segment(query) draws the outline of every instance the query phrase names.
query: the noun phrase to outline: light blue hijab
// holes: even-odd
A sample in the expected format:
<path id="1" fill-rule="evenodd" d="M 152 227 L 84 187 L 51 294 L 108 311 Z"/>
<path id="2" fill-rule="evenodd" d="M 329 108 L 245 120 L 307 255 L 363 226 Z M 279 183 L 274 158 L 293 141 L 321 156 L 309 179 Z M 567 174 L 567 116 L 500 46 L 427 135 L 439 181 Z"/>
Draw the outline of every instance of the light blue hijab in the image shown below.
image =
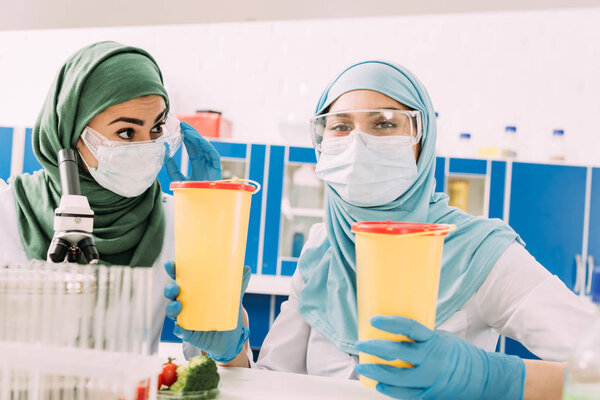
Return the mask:
<path id="1" fill-rule="evenodd" d="M 458 228 L 446 238 L 443 252 L 439 294 L 436 316 L 436 326 L 440 325 L 461 307 L 479 288 L 502 253 L 515 241 L 524 244 L 515 232 L 501 220 L 474 217 L 448 205 L 448 195 L 434 192 L 436 124 L 433 106 L 425 88 L 413 74 L 402 66 L 380 61 L 367 61 L 353 65 L 340 74 L 327 88 L 322 95 L 316 109 L 315 115 L 322 114 L 338 97 L 350 91 L 362 89 L 377 91 L 405 105 L 421 112 L 423 125 L 422 148 L 417 165 L 419 176 L 407 191 L 397 199 L 385 205 L 374 207 L 356 207 L 344 201 L 331 187 L 327 186 L 327 198 L 325 222 L 327 238 L 311 247 L 305 247 L 298 262 L 298 267 L 305 284 L 299 296 L 298 311 L 309 324 L 344 352 L 358 354 L 354 344 L 358 338 L 355 259 L 355 243 L 351 225 L 358 221 L 399 221 L 429 223 L 455 224 Z"/>

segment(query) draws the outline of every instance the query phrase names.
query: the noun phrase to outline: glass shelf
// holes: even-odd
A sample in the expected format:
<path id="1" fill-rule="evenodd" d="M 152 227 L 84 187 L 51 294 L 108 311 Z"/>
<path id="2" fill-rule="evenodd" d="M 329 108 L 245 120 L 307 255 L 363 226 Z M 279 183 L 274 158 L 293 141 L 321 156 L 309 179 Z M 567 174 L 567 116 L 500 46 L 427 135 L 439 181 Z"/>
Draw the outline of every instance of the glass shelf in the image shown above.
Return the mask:
<path id="1" fill-rule="evenodd" d="M 290 213 L 295 216 L 304 217 L 308 217 L 323 218 L 325 214 L 325 210 L 323 209 L 301 208 L 290 208 Z"/>
<path id="2" fill-rule="evenodd" d="M 247 164 L 245 159 L 223 159 L 222 157 L 221 161 L 222 175 L 222 179 L 230 179 L 235 177 L 247 179 Z"/>
<path id="3" fill-rule="evenodd" d="M 279 257 L 298 257 L 312 225 L 323 221 L 324 213 L 324 203 L 325 191 L 323 182 L 316 177 L 314 164 L 303 163 L 299 164 L 291 164 L 286 166 L 282 204 L 282 224 Z"/>
<path id="4" fill-rule="evenodd" d="M 447 191 L 450 198 L 449 205 L 455 206 L 468 213 L 475 216 L 483 216 L 485 211 L 486 176 L 473 174 L 459 174 L 453 173 L 448 176 L 448 182 Z"/>

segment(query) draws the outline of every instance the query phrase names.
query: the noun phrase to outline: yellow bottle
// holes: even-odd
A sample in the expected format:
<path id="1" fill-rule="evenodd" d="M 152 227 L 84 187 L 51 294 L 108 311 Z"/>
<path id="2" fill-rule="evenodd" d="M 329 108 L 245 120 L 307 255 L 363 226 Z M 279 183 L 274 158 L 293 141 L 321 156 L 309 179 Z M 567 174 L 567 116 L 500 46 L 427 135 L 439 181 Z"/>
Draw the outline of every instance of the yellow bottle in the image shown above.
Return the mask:
<path id="1" fill-rule="evenodd" d="M 235 181 L 173 182 L 170 186 L 174 193 L 175 248 L 176 280 L 180 287 L 178 299 L 182 304 L 182 310 L 177 319 L 177 324 L 185 329 L 201 331 L 217 330 L 222 331 L 235 329 L 237 325 L 251 198 L 252 194 L 258 191 L 256 187 Z"/>
<path id="2" fill-rule="evenodd" d="M 450 206 L 456 207 L 466 212 L 467 210 L 469 190 L 469 185 L 468 181 L 464 180 L 451 180 L 448 185 L 449 203 Z"/>
<path id="3" fill-rule="evenodd" d="M 356 235 L 356 249 L 357 291 L 359 340 L 374 339 L 383 339 L 397 341 L 408 340 L 403 336 L 389 333 L 376 329 L 370 325 L 370 318 L 376 315 L 398 315 L 411 318 L 432 329 L 434 328 L 440 273 L 443 242 L 448 233 L 456 228 L 452 225 L 444 225 L 392 222 L 362 222 L 353 224 L 352 230 Z M 359 363 L 378 363 L 392 365 L 398 367 L 411 367 L 413 366 L 400 360 L 386 361 L 368 354 L 359 353 Z M 367 378 L 361 377 L 361 381 L 365 386 L 374 387 L 377 383 Z"/>

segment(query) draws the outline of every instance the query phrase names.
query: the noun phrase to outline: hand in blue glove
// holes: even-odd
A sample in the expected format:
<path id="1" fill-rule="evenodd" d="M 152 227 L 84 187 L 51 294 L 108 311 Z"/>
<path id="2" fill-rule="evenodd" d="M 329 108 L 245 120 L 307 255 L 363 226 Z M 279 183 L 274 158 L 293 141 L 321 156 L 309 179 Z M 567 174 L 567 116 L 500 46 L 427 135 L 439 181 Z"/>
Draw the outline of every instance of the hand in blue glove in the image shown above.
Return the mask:
<path id="1" fill-rule="evenodd" d="M 180 124 L 183 136 L 183 141 L 191 163 L 191 173 L 188 179 L 180 171 L 174 159 L 172 158 L 166 158 L 165 163 L 169 177 L 173 181 L 188 181 L 186 180 L 197 181 L 210 180 L 212 181 L 221 179 L 221 170 L 220 157 L 215 148 L 190 125 L 184 121 Z"/>
<path id="2" fill-rule="evenodd" d="M 486 399 L 503 400 L 522 400 L 524 387 L 525 365 L 520 358 L 503 354 L 484 351 L 448 332 L 442 331 L 432 331 L 414 320 L 398 316 L 376 316 L 371 319 L 371 325 L 378 329 L 396 334 L 404 335 L 415 342 L 398 342 L 375 339 L 357 342 L 356 348 L 361 352 L 371 354 L 388 361 L 401 360 L 413 364 L 415 368 L 401 368 L 380 364 L 360 364 L 355 367 L 355 372 L 378 382 L 376 390 L 386 395 L 403 400 L 420 399 L 443 399 L 482 400 Z"/>
<path id="3" fill-rule="evenodd" d="M 184 329 L 178 326 L 174 327 L 174 334 L 181 339 L 206 352 L 214 361 L 226 363 L 234 359 L 242 351 L 244 343 L 248 340 L 249 334 L 249 330 L 243 325 L 242 308 L 242 299 L 251 275 L 250 267 L 244 266 L 240 303 L 240 307 L 237 326 L 234 330 L 226 331 L 193 331 Z M 182 303 L 176 300 L 180 290 L 179 286 L 175 281 L 166 285 L 164 291 L 165 297 L 171 300 L 166 307 L 166 316 L 175 321 L 182 309 Z M 164 267 L 171 278 L 175 279 L 175 264 L 172 262 L 167 262 Z"/>

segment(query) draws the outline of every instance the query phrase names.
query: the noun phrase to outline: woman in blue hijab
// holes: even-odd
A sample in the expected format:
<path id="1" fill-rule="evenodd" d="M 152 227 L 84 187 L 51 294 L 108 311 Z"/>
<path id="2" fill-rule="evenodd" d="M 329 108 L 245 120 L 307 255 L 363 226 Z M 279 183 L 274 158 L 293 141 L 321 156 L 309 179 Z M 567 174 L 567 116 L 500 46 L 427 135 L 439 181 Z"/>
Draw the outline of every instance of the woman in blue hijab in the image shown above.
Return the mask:
<path id="1" fill-rule="evenodd" d="M 327 198 L 325 222 L 314 226 L 304 247 L 292 283 L 289 300 L 282 304 L 280 313 L 263 343 L 256 367 L 280 371 L 356 379 L 359 374 L 378 381 L 377 390 L 392 397 L 404 399 L 482 399 L 561 398 L 562 366 L 550 361 L 564 361 L 580 334 L 594 317 L 594 310 L 539 264 L 524 248 L 524 244 L 515 232 L 502 221 L 472 216 L 448 205 L 448 196 L 434 191 L 436 125 L 433 106 L 425 88 L 414 75 L 401 66 L 379 61 L 357 63 L 344 71 L 324 90 L 317 106 L 311 132 L 318 158 L 316 173 L 326 184 Z M 354 235 L 350 228 L 354 222 L 386 220 L 454 224 L 458 228 L 445 239 L 435 326 L 434 332 L 413 320 L 397 316 L 377 316 L 370 321 L 375 328 L 409 337 L 413 343 L 376 340 L 358 342 Z M 517 339 L 545 361 L 523 361 L 517 357 L 494 352 L 500 334 Z M 402 359 L 416 366 L 410 369 L 371 364 L 358 365 L 358 351 L 389 360 Z"/>

